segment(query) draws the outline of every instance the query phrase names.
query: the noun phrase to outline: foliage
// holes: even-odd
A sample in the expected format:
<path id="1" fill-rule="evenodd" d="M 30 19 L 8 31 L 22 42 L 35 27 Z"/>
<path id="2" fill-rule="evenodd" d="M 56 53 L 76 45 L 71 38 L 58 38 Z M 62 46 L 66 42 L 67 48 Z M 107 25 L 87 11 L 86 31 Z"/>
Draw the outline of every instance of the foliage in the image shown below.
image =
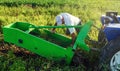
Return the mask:
<path id="1" fill-rule="evenodd" d="M 24 56 L 20 57 L 19 58 L 20 55 L 12 53 L 14 52 L 10 50 L 11 51 L 9 51 L 7 56 L 0 56 L 0 65 L 1 63 L 0 67 L 0 71 L 50 71 L 48 70 L 56 71 L 56 70 L 60 71 L 75 70 L 79 70 L 84 71 L 85 69 L 85 67 L 81 65 L 82 66 L 74 67 L 70 67 L 66 65 L 62 64 L 63 65 L 60 65 L 57 63 L 50 60 L 44 59 L 46 58 L 42 58 L 39 56 L 35 55 L 31 55 L 27 54 L 29 55 L 24 54 Z"/>
<path id="2" fill-rule="evenodd" d="M 31 0 L 27 1 L 29 0 L 20 1 L 22 0 L 1 0 L 0 11 L 0 20 L 3 25 L 5 25 L 18 21 L 23 21 L 32 23 L 38 25 L 52 25 L 56 22 L 55 21 L 54 19 L 56 15 L 62 12 L 67 12 L 72 14 L 80 18 L 81 18 L 82 22 L 84 23 L 89 20 L 93 20 L 96 26 L 98 26 L 100 29 L 101 24 L 100 23 L 100 16 L 106 12 L 107 11 L 118 11 L 119 13 L 119 8 L 120 4 L 119 4 L 120 2 L 116 1 L 118 0 L 113 1 L 105 0 L 95 0 L 97 1 L 91 0 L 88 1 L 84 0 L 78 0 L 76 1 L 72 0 L 74 1 L 66 0 L 62 1 L 62 0 Z M 90 32 L 94 34 L 90 34 L 91 38 L 97 40 L 97 37 L 96 37 L 98 33 L 96 29 L 94 29 Z M 14 6 L 15 3 L 13 2 L 20 3 L 20 5 L 18 6 Z M 7 4 L 5 3 L 13 5 L 12 6 L 12 7 L 8 5 L 6 5 Z M 33 3 L 35 3 L 35 7 L 32 6 Z M 59 32 L 62 33 L 63 33 L 63 31 Z M 4 3 L 5 5 L 3 5 Z"/>

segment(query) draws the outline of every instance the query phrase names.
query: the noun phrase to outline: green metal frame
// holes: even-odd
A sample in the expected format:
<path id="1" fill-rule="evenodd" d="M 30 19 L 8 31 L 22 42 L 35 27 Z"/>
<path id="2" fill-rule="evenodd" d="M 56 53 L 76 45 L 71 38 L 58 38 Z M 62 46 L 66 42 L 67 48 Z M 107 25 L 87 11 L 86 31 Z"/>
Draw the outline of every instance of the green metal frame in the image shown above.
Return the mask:
<path id="1" fill-rule="evenodd" d="M 90 30 L 90 25 L 91 27 L 92 23 L 91 21 L 82 26 L 81 30 L 77 37 L 76 41 L 73 47 L 70 46 L 71 41 L 72 41 L 71 39 L 64 36 L 60 34 L 55 33 L 51 33 L 51 32 L 47 30 L 41 31 L 37 29 L 48 28 L 67 28 L 65 27 L 69 28 L 74 27 L 76 26 L 67 26 L 69 27 L 65 26 L 64 27 L 62 26 L 44 26 L 40 27 L 42 26 L 37 27 L 29 23 L 19 22 L 14 23 L 3 27 L 3 31 L 4 41 L 15 44 L 18 46 L 22 47 L 41 56 L 58 61 L 64 61 L 62 60 L 66 61 L 67 64 L 71 64 L 70 63 L 73 57 L 74 53 L 73 48 L 74 50 L 78 47 L 77 46 L 83 49 L 88 51 L 90 50 L 86 44 L 84 42 L 85 37 L 86 37 L 89 30 Z M 63 43 L 59 43 L 62 45 L 58 45 L 52 42 L 48 41 L 47 40 L 42 38 L 43 37 L 38 37 L 34 35 L 29 34 L 32 33 L 30 32 L 37 33 L 37 35 L 42 35 L 43 32 L 45 33 L 47 37 L 53 39 L 57 41 L 61 42 Z M 81 27 L 80 25 L 79 27 Z"/>
<path id="2" fill-rule="evenodd" d="M 90 49 L 86 44 L 84 41 L 87 36 L 88 32 L 89 32 L 91 27 L 93 23 L 94 22 L 90 21 L 88 22 L 83 26 L 78 35 L 75 43 L 73 47 L 74 50 L 78 47 L 84 50 L 89 51 L 90 51 Z"/>

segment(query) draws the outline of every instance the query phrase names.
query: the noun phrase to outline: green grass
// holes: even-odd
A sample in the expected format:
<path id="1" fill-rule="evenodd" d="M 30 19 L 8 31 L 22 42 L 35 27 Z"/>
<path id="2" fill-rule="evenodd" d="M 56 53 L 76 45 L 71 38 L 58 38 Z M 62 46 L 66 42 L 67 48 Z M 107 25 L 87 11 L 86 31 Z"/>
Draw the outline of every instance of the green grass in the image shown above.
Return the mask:
<path id="1" fill-rule="evenodd" d="M 67 0 L 62 1 L 60 0 L 61 1 L 55 0 L 56 1 L 52 0 L 35 0 L 34 2 L 26 0 L 23 1 L 19 0 L 20 1 L 12 0 L 11 1 L 5 0 L 1 0 L 0 11 L 0 22 L 4 25 L 5 25 L 18 21 L 23 21 L 32 23 L 38 25 L 53 25 L 55 21 L 54 19 L 56 15 L 62 12 L 67 12 L 76 16 L 82 19 L 83 24 L 84 23 L 89 20 L 93 20 L 96 26 L 97 25 L 99 27 L 101 26 L 100 21 L 100 16 L 106 12 L 107 11 L 118 11 L 119 13 L 120 3 L 120 2 L 116 0 L 117 1 L 101 0 L 95 0 L 97 1 L 91 0 L 88 1 L 84 0 L 79 0 L 75 1 Z M 96 35 L 97 33 L 93 31 L 94 34 L 91 35 L 96 38 L 92 38 L 96 40 L 97 40 L 97 39 Z M 17 6 L 14 6 L 14 2 L 19 3 L 21 4 Z M 32 8 L 32 3 L 35 3 L 35 9 L 33 6 Z M 49 5 L 48 4 L 52 2 L 55 2 Z M 10 6 L 8 5 L 12 5 L 12 7 Z M 95 31 L 97 31 L 96 28 Z"/>
<path id="2" fill-rule="evenodd" d="M 120 4 L 119 0 L 82 0 L 45 0 L 8 0 L 0 0 L 0 27 L 12 23 L 19 21 L 32 23 L 38 26 L 45 25 L 54 25 L 55 21 L 55 16 L 60 13 L 63 12 L 67 12 L 81 18 L 82 22 L 84 23 L 88 21 L 89 20 L 93 20 L 95 25 L 99 27 L 99 28 L 101 27 L 100 18 L 103 13 L 104 15 L 106 11 L 117 11 L 120 15 Z M 40 70 L 44 71 L 45 70 L 59 71 L 79 70 L 83 71 L 87 68 L 83 66 L 82 66 L 70 68 L 69 66 L 63 65 L 64 66 L 57 64 L 58 65 L 54 65 L 54 62 L 49 60 L 47 60 L 38 56 L 36 57 L 38 58 L 31 57 L 31 56 L 24 60 L 24 56 L 18 57 L 13 54 L 9 52 L 4 54 L 8 55 L 6 56 L 2 56 L 2 54 L 0 54 L 0 67 L 1 71 L 4 71 L 8 69 L 11 71 L 25 71 L 27 65 L 29 66 L 28 70 L 31 71 L 35 71 L 35 69 L 37 66 L 39 70 L 40 67 Z M 94 40 L 97 40 L 97 36 L 98 32 L 93 26 L 92 29 L 89 34 L 90 38 Z M 56 31 L 63 34 L 65 32 L 60 29 L 59 29 Z M 3 46 L 13 48 L 10 46 L 0 45 L 2 48 Z M 89 61 L 93 61 L 92 56 L 89 56 L 91 60 Z M 92 71 L 90 67 L 88 71 Z M 12 64 L 10 65 L 8 64 L 12 62 Z M 1 28 L 0 28 L 0 32 L 1 32 Z M 2 44 L 1 41 L 0 44 Z M 18 67 L 20 68 L 17 68 Z"/>

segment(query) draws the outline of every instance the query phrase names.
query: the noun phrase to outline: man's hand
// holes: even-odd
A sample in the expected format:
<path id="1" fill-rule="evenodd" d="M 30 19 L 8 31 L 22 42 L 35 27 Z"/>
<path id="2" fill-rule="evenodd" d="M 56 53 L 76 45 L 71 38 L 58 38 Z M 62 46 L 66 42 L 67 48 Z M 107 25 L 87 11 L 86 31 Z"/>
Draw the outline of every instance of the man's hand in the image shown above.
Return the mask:
<path id="1" fill-rule="evenodd" d="M 50 31 L 53 33 L 55 33 L 55 28 L 54 28 Z M 54 26 L 57 26 L 57 22 L 56 22 Z"/>
<path id="2" fill-rule="evenodd" d="M 55 30 L 53 29 L 50 31 L 53 33 L 55 33 Z"/>

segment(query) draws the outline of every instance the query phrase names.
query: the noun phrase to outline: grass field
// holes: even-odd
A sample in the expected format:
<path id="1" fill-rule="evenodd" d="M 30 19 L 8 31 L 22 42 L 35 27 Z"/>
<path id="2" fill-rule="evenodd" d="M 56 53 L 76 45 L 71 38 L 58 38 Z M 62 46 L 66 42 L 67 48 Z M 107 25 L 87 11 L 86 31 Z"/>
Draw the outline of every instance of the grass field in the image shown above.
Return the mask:
<path id="1" fill-rule="evenodd" d="M 87 22 L 89 20 L 93 20 L 95 25 L 100 28 L 101 27 L 100 18 L 103 13 L 104 15 L 106 11 L 117 11 L 119 15 L 120 13 L 120 1 L 118 0 L 63 0 L 23 0 L 25 1 L 19 0 L 1 0 L 0 3 L 0 32 L 1 32 L 0 36 L 2 36 L 2 32 L 1 27 L 18 21 L 27 22 L 34 24 L 38 26 L 43 25 L 54 25 L 55 21 L 55 16 L 60 13 L 65 12 L 67 12 L 74 15 L 78 17 L 82 20 L 83 23 Z M 1 39 L 3 37 L 0 37 L 0 47 L 1 50 L 4 49 L 4 51 L 0 51 L 0 71 L 39 71 L 39 70 L 44 71 L 76 71 L 76 70 L 80 71 L 84 71 L 88 70 L 89 71 L 93 71 L 95 67 L 96 66 L 90 66 L 93 68 L 83 66 L 83 65 L 76 67 L 72 67 L 64 65 L 54 64 L 54 62 L 50 60 L 48 60 L 32 53 L 28 54 L 25 54 L 28 52 L 23 49 L 17 51 L 18 47 L 14 45 L 5 43 Z M 93 26 L 92 29 L 89 34 L 90 38 L 94 40 L 97 40 L 98 31 Z M 64 32 L 60 29 L 59 29 L 56 31 L 64 35 Z M 13 51 L 20 52 L 20 55 L 17 55 L 13 54 Z M 92 60 L 89 60 L 94 62 L 92 56 L 88 56 Z"/>

